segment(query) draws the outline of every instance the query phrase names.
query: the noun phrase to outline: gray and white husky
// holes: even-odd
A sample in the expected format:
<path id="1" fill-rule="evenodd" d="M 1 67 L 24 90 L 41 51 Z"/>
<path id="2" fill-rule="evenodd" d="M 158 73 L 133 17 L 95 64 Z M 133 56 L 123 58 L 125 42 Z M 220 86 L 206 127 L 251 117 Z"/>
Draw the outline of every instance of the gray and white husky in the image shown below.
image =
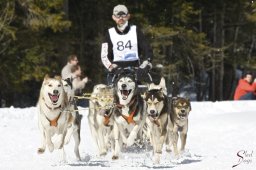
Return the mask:
<path id="1" fill-rule="evenodd" d="M 145 103 L 143 99 L 138 91 L 138 86 L 134 72 L 121 72 L 118 76 L 114 84 L 114 88 L 115 106 L 113 110 L 114 125 L 113 128 L 114 142 L 112 146 L 112 150 L 113 154 L 112 159 L 118 159 L 121 148 L 125 143 L 128 147 L 134 144 L 136 138 L 139 136 L 145 121 L 146 116 L 145 111 Z"/>

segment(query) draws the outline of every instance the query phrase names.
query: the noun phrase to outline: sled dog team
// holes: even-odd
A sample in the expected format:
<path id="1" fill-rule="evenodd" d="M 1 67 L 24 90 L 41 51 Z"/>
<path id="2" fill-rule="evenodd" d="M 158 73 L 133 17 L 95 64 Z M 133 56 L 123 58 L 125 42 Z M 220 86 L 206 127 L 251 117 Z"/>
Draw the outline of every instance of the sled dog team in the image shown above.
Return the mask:
<path id="1" fill-rule="evenodd" d="M 148 89 L 144 92 L 140 92 L 135 75 L 130 73 L 121 73 L 116 78 L 112 87 L 104 84 L 98 84 L 94 86 L 89 102 L 88 122 L 92 136 L 100 156 L 106 155 L 109 150 L 111 150 L 113 160 L 118 159 L 121 153 L 123 148 L 135 145 L 144 146 L 148 140 L 153 147 L 153 157 L 154 163 L 159 164 L 164 147 L 167 152 L 173 152 L 175 156 L 179 156 L 185 148 L 188 129 L 188 118 L 191 107 L 189 99 L 177 97 L 168 98 L 164 78 L 161 78 L 160 84 L 148 84 Z M 41 87 L 38 103 L 39 112 L 38 113 L 38 123 L 41 134 L 42 144 L 38 149 L 38 153 L 41 154 L 45 152 L 46 146 L 51 153 L 55 149 L 62 149 L 63 153 L 63 160 L 65 161 L 65 154 L 64 145 L 69 143 L 71 136 L 73 136 L 75 143 L 74 150 L 77 160 L 81 160 L 79 151 L 80 137 L 80 128 L 82 116 L 77 110 L 74 100 L 74 92 L 68 80 L 63 80 L 57 76 L 52 78 L 46 75 Z M 178 140 L 180 138 L 180 147 L 178 150 Z"/>

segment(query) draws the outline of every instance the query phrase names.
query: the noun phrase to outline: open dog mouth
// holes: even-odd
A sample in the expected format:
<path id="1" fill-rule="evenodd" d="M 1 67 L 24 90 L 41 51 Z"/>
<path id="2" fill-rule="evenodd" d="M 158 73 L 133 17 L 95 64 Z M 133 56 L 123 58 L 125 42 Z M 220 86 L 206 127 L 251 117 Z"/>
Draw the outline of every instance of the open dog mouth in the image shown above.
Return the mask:
<path id="1" fill-rule="evenodd" d="M 120 90 L 121 96 L 122 94 L 122 99 L 125 100 L 127 99 L 132 90 Z"/>
<path id="2" fill-rule="evenodd" d="M 179 115 L 180 119 L 186 119 L 187 115 L 186 113 L 180 113 Z"/>
<path id="3" fill-rule="evenodd" d="M 53 103 L 57 103 L 59 98 L 59 94 L 53 94 L 53 95 L 49 93 L 48 94 L 50 98 Z"/>
<path id="4" fill-rule="evenodd" d="M 157 119 L 158 117 L 158 113 L 154 113 L 156 114 L 149 114 L 150 117 L 154 119 Z"/>

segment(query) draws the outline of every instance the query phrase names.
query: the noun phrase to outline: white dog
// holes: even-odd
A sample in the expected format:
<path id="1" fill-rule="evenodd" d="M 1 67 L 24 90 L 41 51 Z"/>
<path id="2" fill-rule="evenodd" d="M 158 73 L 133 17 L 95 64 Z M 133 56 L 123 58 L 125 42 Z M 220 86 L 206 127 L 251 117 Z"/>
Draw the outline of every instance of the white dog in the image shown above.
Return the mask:
<path id="1" fill-rule="evenodd" d="M 38 121 L 40 132 L 41 130 L 42 146 L 38 150 L 38 154 L 45 153 L 46 145 L 51 153 L 55 149 L 53 148 L 63 149 L 63 159 L 65 162 L 65 152 L 63 146 L 65 142 L 63 141 L 69 141 L 66 138 L 67 129 L 71 127 L 75 130 L 74 125 L 78 123 L 76 123 L 76 119 L 71 113 L 66 92 L 64 90 L 63 83 L 62 85 L 61 77 L 57 76 L 50 78 L 47 74 L 43 81 L 38 102 L 39 111 L 38 114 Z M 52 138 L 54 135 L 58 135 L 60 139 L 57 143 L 53 143 Z M 80 160 L 80 154 L 77 145 L 75 148 L 76 157 Z"/>

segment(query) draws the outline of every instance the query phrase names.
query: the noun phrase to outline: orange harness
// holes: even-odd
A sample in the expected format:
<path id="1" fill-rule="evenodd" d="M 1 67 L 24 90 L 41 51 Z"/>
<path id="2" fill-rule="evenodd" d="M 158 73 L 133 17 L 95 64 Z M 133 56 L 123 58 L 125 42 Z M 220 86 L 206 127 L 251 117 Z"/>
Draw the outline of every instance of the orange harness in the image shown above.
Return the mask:
<path id="1" fill-rule="evenodd" d="M 138 111 L 138 106 L 137 108 L 138 104 L 138 102 L 135 106 L 134 112 L 133 110 L 129 115 L 130 116 L 128 116 L 121 114 L 122 117 L 126 120 L 128 124 L 132 124 L 131 123 L 135 125 L 136 123 L 133 119 L 133 118 L 136 114 Z M 136 97 L 134 97 L 134 99 L 127 105 L 131 106 L 136 100 Z"/>
<path id="2" fill-rule="evenodd" d="M 58 123 L 57 122 L 61 114 L 60 112 L 59 116 L 52 120 L 47 119 L 50 121 L 50 126 L 54 126 L 57 127 Z"/>
<path id="3" fill-rule="evenodd" d="M 51 120 L 49 119 L 45 116 L 48 121 L 50 122 L 50 126 L 54 126 L 57 127 L 58 123 L 57 122 L 59 118 L 60 117 L 62 112 L 60 112 L 60 113 L 55 119 Z M 52 109 L 53 108 L 49 107 L 45 102 L 45 104 L 48 109 Z M 61 104 L 59 107 L 54 108 L 54 110 L 57 109 L 61 108 Z"/>
<path id="4" fill-rule="evenodd" d="M 136 124 L 134 120 L 133 119 L 134 115 L 136 111 L 136 109 L 132 112 L 130 112 L 132 113 L 128 115 L 130 116 L 126 116 L 122 114 L 121 115 L 127 122 L 128 124 L 133 123 L 131 124 Z"/>

